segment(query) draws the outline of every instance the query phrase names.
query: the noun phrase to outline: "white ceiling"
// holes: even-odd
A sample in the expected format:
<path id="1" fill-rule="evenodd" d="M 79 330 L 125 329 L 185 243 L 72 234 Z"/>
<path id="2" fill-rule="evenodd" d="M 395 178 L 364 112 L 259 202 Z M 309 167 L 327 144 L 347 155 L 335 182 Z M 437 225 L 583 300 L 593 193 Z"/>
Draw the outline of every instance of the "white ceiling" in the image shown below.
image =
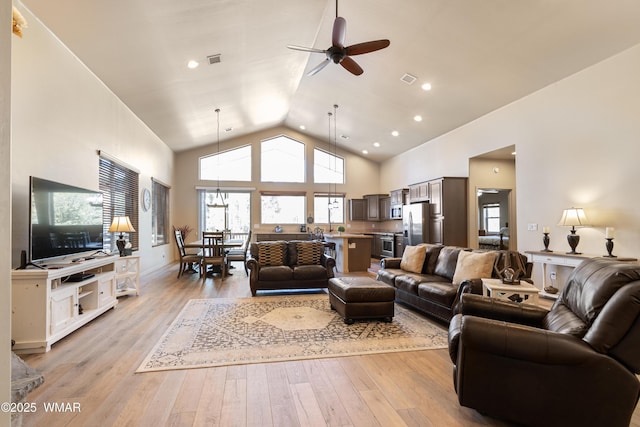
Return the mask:
<path id="1" fill-rule="evenodd" d="M 354 58 L 366 71 L 356 78 L 339 65 L 331 64 L 312 78 L 304 74 L 323 60 L 323 55 L 286 49 L 287 43 L 324 49 L 330 47 L 335 8 L 334 0 L 121 0 L 99 1 L 63 0 L 22 0 L 24 4 L 46 25 L 172 149 L 180 151 L 217 141 L 215 108 L 220 108 L 221 129 L 234 128 L 221 134 L 223 140 L 282 124 L 291 128 L 306 125 L 306 133 L 324 140 L 329 140 L 328 114 L 337 103 L 337 144 L 356 152 L 367 149 L 372 160 L 380 161 L 430 140 L 640 42 L 640 0 L 342 0 L 338 12 L 347 20 L 346 45 L 385 38 L 392 42 L 389 48 Z M 412 86 L 399 80 L 407 72 L 418 78 Z M 221 63 L 208 66 L 207 55 L 221 54 Z M 427 93 L 419 88 L 422 82 L 431 82 L 433 89 Z M 193 58 L 201 64 L 193 71 L 185 66 Z M 418 113 L 424 118 L 419 124 L 412 119 Z M 398 138 L 390 135 L 392 129 L 400 132 Z"/>

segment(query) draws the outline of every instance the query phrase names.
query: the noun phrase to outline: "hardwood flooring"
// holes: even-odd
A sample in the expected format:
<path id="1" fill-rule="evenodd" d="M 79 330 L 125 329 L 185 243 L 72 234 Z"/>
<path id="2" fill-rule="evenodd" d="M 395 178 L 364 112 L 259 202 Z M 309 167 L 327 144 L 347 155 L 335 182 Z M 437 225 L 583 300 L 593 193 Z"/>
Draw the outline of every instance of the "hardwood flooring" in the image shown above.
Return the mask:
<path id="1" fill-rule="evenodd" d="M 165 371 L 136 374 L 135 370 L 187 301 L 194 298 L 250 297 L 248 282 L 240 263 L 230 277 L 201 280 L 196 273 L 176 280 L 177 264 L 147 275 L 142 282 L 141 295 L 120 298 L 118 306 L 54 345 L 49 353 L 22 356 L 32 366 L 44 373 L 45 383 L 29 395 L 27 401 L 37 403 L 37 412 L 24 415 L 23 426 L 261 426 L 364 426 L 509 426 L 502 421 L 483 416 L 474 410 L 459 406 L 452 384 L 452 365 L 446 349 L 201 369 Z M 79 403 L 80 411 L 45 413 L 44 403 Z M 640 416 L 637 410 L 632 425 L 640 427 Z"/>

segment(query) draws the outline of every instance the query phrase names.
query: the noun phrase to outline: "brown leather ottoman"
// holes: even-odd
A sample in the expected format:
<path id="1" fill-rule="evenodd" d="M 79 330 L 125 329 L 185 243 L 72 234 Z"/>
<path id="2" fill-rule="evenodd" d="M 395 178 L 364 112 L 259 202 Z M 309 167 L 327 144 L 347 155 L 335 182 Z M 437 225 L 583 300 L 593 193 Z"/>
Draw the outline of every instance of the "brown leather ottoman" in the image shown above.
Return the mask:
<path id="1" fill-rule="evenodd" d="M 395 288 L 368 277 L 340 277 L 329 279 L 328 286 L 331 308 L 337 311 L 347 324 L 351 324 L 357 319 L 383 318 L 387 322 L 391 322 L 394 315 Z"/>

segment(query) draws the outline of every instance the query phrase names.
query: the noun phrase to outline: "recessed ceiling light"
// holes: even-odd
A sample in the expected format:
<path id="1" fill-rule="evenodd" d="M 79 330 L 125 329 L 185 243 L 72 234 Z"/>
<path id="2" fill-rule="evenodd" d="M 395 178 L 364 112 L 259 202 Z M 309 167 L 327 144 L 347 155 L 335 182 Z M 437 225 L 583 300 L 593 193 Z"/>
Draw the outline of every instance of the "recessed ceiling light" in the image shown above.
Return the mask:
<path id="1" fill-rule="evenodd" d="M 363 151 L 362 149 L 362 153 L 366 155 L 367 153 L 368 155 L 368 150 L 364 149 Z"/>
<path id="2" fill-rule="evenodd" d="M 188 60 L 187 67 L 190 69 L 194 69 L 198 67 L 199 65 L 199 63 L 198 62 L 194 60 L 190 60 L 189 62 Z"/>
<path id="3" fill-rule="evenodd" d="M 395 137 L 399 136 L 399 132 L 394 130 L 394 131 L 391 132 L 391 135 Z"/>
<path id="4" fill-rule="evenodd" d="M 516 155 L 516 152 L 515 151 L 510 154 L 514 156 Z"/>
<path id="5" fill-rule="evenodd" d="M 378 142 L 374 142 L 373 145 L 375 147 L 379 147 L 382 145 Z"/>
<path id="6" fill-rule="evenodd" d="M 414 117 L 414 121 L 419 122 L 421 122 L 423 120 L 422 117 L 423 116 L 417 115 L 415 116 Z"/>
<path id="7" fill-rule="evenodd" d="M 421 87 L 423 90 L 428 91 L 432 89 L 432 87 L 430 83 L 424 83 Z"/>
<path id="8" fill-rule="evenodd" d="M 302 130 L 306 130 L 306 126 L 302 125 L 301 125 L 298 127 Z"/>

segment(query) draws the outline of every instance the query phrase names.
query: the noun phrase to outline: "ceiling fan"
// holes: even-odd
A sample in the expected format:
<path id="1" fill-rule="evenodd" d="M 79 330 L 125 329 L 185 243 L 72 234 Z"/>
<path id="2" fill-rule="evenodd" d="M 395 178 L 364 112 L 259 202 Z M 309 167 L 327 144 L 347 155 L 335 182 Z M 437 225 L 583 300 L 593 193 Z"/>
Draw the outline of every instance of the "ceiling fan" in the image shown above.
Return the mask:
<path id="1" fill-rule="evenodd" d="M 315 53 L 324 53 L 328 57 L 322 62 L 307 73 L 308 77 L 316 74 L 324 68 L 331 62 L 342 65 L 342 67 L 357 76 L 362 75 L 363 69 L 350 57 L 352 56 L 364 54 L 383 49 L 390 45 L 390 41 L 386 39 L 372 41 L 360 43 L 348 46 L 344 46 L 344 42 L 346 30 L 346 20 L 338 15 L 338 0 L 336 0 L 336 17 L 334 21 L 332 35 L 332 46 L 325 50 L 291 45 L 287 45 L 289 49 Z"/>

